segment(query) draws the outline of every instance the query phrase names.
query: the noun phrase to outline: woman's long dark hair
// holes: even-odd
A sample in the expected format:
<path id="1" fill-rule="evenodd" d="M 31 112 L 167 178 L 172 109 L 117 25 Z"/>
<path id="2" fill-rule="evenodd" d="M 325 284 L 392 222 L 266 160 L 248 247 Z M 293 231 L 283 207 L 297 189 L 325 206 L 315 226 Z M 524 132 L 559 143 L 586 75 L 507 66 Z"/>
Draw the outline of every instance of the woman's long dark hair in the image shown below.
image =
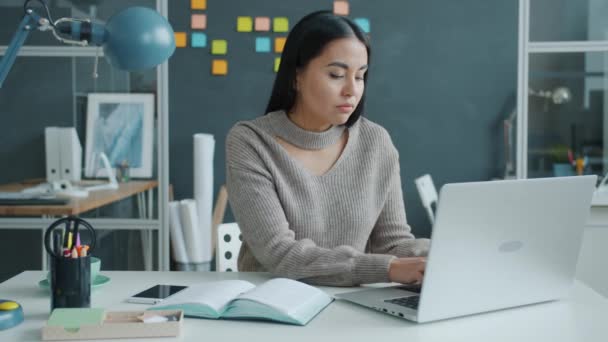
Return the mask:
<path id="1" fill-rule="evenodd" d="M 297 70 L 305 67 L 314 58 L 320 55 L 327 44 L 336 39 L 351 37 L 355 37 L 365 45 L 367 52 L 369 65 L 370 51 L 370 46 L 366 35 L 358 25 L 348 18 L 334 15 L 331 11 L 318 11 L 307 15 L 294 26 L 288 35 L 284 49 L 281 56 L 281 60 L 267 108 L 266 113 L 281 110 L 288 111 L 293 108 L 296 98 L 295 83 Z M 363 113 L 365 102 L 365 88 L 359 103 L 346 123 L 347 128 L 353 125 Z M 367 71 L 364 75 L 364 82 L 367 83 Z"/>

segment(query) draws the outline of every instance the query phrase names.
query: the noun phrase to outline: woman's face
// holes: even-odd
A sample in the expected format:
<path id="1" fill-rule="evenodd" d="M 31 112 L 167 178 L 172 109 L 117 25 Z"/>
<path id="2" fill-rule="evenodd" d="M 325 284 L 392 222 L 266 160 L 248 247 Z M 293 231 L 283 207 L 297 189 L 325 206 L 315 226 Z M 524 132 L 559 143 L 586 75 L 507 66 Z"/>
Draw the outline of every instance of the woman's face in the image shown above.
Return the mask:
<path id="1" fill-rule="evenodd" d="M 293 109 L 294 114 L 310 126 L 321 128 L 329 128 L 329 125 L 340 125 L 345 124 L 357 106 L 362 96 L 364 89 L 364 75 L 367 70 L 368 57 L 365 45 L 355 37 L 336 39 L 327 44 L 320 55 L 313 59 L 303 68 L 297 71 L 296 80 L 296 87 L 297 93 L 295 105 Z"/>

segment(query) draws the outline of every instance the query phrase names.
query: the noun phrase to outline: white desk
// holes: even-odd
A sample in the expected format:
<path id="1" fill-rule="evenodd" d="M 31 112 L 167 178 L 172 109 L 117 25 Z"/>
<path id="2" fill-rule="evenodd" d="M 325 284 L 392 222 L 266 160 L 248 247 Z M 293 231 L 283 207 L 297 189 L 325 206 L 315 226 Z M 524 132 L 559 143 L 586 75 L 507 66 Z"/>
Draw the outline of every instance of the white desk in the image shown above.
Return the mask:
<path id="1" fill-rule="evenodd" d="M 304 327 L 265 322 L 222 320 L 210 320 L 186 318 L 181 337 L 174 339 L 158 339 L 158 341 L 291 341 L 317 342 L 322 341 L 402 341 L 406 342 L 421 341 L 534 341 L 605 342 L 608 338 L 608 299 L 601 296 L 582 283 L 576 282 L 571 294 L 571 299 L 425 324 L 416 324 L 345 302 L 335 301 Z M 122 302 L 131 294 L 158 283 L 173 284 L 193 284 L 199 282 L 227 279 L 242 279 L 258 283 L 267 279 L 268 275 L 261 273 L 173 272 L 102 272 L 113 280 L 104 287 L 94 290 L 92 296 L 92 306 L 115 310 L 139 310 L 147 306 Z M 0 332 L 0 341 L 39 341 L 41 328 L 49 313 L 49 300 L 48 293 L 38 288 L 37 282 L 44 276 L 42 271 L 28 271 L 0 284 L 0 297 L 15 300 L 21 303 L 27 319 L 20 326 Z M 350 288 L 324 288 L 330 294 L 353 290 Z"/>
<path id="2" fill-rule="evenodd" d="M 593 198 L 591 210 L 584 237 L 578 264 L 577 269 L 577 278 L 580 279 L 604 296 L 608 297 L 608 256 L 608 191 L 596 191 Z"/>

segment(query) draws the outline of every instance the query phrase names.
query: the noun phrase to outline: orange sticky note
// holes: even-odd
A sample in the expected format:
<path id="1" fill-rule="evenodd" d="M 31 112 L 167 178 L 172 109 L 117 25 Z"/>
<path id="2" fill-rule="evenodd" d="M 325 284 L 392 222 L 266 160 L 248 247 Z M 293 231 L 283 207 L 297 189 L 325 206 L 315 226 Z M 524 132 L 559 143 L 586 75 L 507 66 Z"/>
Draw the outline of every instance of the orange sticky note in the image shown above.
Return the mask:
<path id="1" fill-rule="evenodd" d="M 227 54 L 227 41 L 225 40 L 212 40 L 211 45 L 211 53 L 215 55 L 223 55 Z"/>
<path id="2" fill-rule="evenodd" d="M 346 1 L 334 1 L 334 5 L 333 8 L 334 14 L 338 15 L 347 16 L 349 13 L 349 3 Z"/>
<path id="3" fill-rule="evenodd" d="M 268 17 L 256 17 L 255 20 L 255 31 L 269 31 L 270 29 L 270 18 Z"/>
<path id="4" fill-rule="evenodd" d="M 273 18 L 273 28 L 274 32 L 288 32 L 289 28 L 289 22 L 287 17 L 277 17 Z"/>
<path id="5" fill-rule="evenodd" d="M 182 48 L 187 46 L 187 36 L 185 32 L 175 32 L 174 34 L 176 47 Z"/>
<path id="6" fill-rule="evenodd" d="M 250 17 L 243 16 L 239 16 L 238 18 L 237 16 L 237 32 L 251 32 L 253 29 L 253 19 Z"/>
<path id="7" fill-rule="evenodd" d="M 191 17 L 191 28 L 194 29 L 205 29 L 206 27 L 206 14 L 193 14 Z"/>
<path id="8" fill-rule="evenodd" d="M 227 60 L 213 60 L 212 63 L 212 75 L 227 75 L 228 71 L 228 64 Z"/>
<path id="9" fill-rule="evenodd" d="M 206 9 L 207 4 L 206 0 L 191 0 L 191 9 L 204 10 Z"/>
<path id="10" fill-rule="evenodd" d="M 274 49 L 276 53 L 282 53 L 286 42 L 286 38 L 284 37 L 276 37 L 275 40 Z"/>
<path id="11" fill-rule="evenodd" d="M 280 57 L 276 57 L 274 63 L 274 71 L 275 73 L 278 72 L 281 60 L 281 58 Z"/>

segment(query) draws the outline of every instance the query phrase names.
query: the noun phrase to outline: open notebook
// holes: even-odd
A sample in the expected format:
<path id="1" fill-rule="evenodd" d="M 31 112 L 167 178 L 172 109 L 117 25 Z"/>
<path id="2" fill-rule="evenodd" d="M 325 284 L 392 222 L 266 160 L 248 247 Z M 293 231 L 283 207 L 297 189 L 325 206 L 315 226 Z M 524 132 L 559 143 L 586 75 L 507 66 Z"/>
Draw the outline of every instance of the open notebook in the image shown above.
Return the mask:
<path id="1" fill-rule="evenodd" d="M 282 278 L 277 278 L 265 282 L 257 287 L 250 282 L 239 280 L 229 280 L 197 284 L 193 285 L 182 291 L 149 308 L 151 310 L 183 309 L 186 316 L 205 318 L 263 319 L 299 325 L 305 325 L 334 299 L 322 291 L 309 285 L 293 280 Z"/>

